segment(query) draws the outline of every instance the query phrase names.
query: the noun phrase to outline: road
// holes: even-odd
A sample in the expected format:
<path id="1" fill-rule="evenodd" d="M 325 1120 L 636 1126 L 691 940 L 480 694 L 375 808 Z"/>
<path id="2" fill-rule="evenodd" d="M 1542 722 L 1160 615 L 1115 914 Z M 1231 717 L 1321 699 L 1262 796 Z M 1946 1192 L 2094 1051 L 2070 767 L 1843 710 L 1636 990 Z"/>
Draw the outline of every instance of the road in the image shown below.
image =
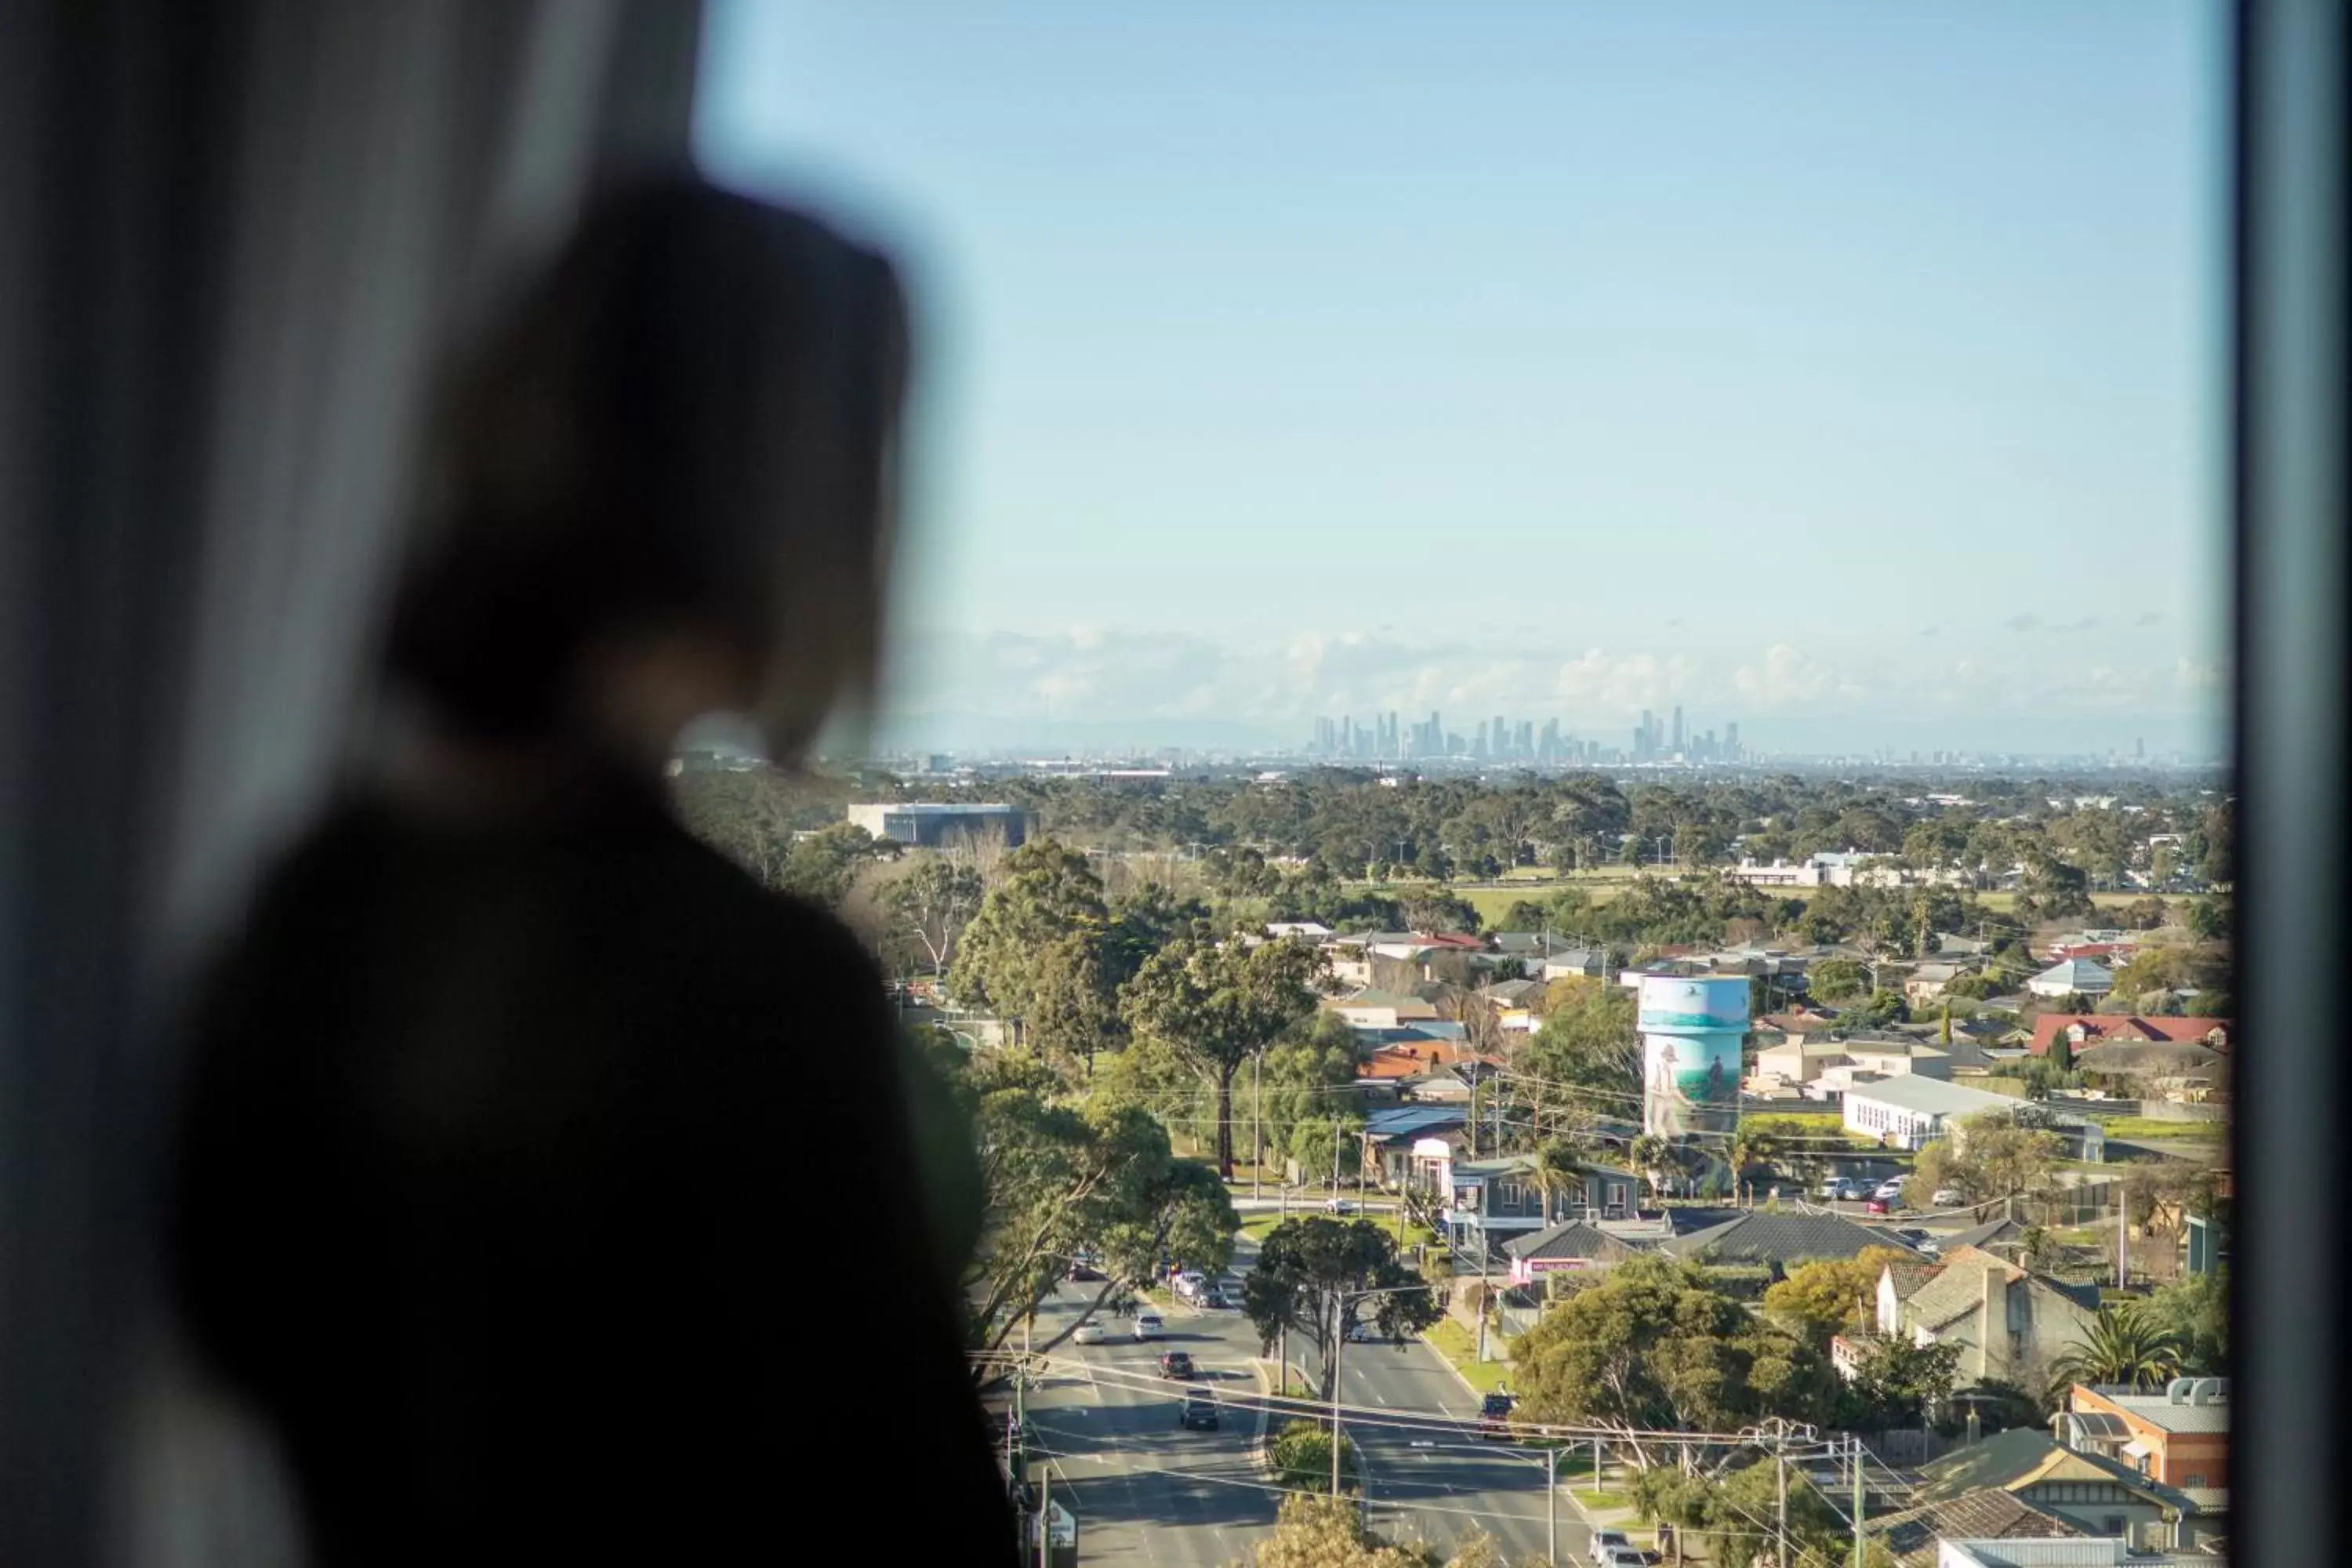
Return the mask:
<path id="1" fill-rule="evenodd" d="M 1165 1341 L 1139 1343 L 1128 1337 L 1129 1323 L 1110 1318 L 1111 1338 L 1104 1344 L 1078 1347 L 1066 1342 L 1053 1352 L 1057 1362 L 1081 1369 L 1077 1375 L 1054 1377 L 1028 1393 L 1029 1418 L 1039 1446 L 1056 1456 L 1054 1496 L 1078 1515 L 1081 1563 L 1140 1564 L 1147 1568 L 1218 1568 L 1252 1560 L 1255 1542 L 1274 1525 L 1279 1497 L 1265 1484 L 1254 1460 L 1259 1385 L 1250 1365 L 1258 1347 L 1255 1331 L 1236 1310 L 1202 1312 L 1180 1306 L 1168 1311 Z M 1190 1352 L 1203 1375 L 1192 1385 L 1251 1403 L 1225 1408 L 1219 1431 L 1181 1430 L 1178 1416 L 1183 1385 L 1157 1380 L 1157 1357 L 1167 1348 Z M 1066 1285 L 1038 1319 L 1040 1339 L 1069 1323 L 1100 1287 Z"/>
<path id="2" fill-rule="evenodd" d="M 1096 1346 L 1056 1346 L 1057 1374 L 1030 1387 L 1025 1403 L 1037 1444 L 1056 1458 L 1053 1495 L 1080 1518 L 1080 1561 L 1160 1568 L 1218 1568 L 1252 1560 L 1255 1543 L 1274 1524 L 1279 1499 L 1254 1463 L 1259 1386 L 1251 1366 L 1259 1348 L 1255 1331 L 1237 1310 L 1201 1311 L 1179 1305 L 1168 1310 L 1165 1341 L 1137 1343 L 1122 1320 L 1108 1319 L 1111 1339 Z M 1381 1426 L 1370 1415 L 1349 1428 L 1365 1461 L 1371 1522 L 1383 1534 L 1451 1544 L 1475 1525 L 1496 1537 L 1508 1562 L 1542 1561 L 1547 1540 L 1544 1472 L 1532 1451 L 1446 1431 Z M 1369 1410 L 1475 1420 L 1478 1402 L 1432 1348 L 1417 1341 L 1349 1345 L 1341 1355 L 1342 1403 Z M 1182 1386 L 1157 1379 L 1157 1357 L 1167 1348 L 1190 1352 L 1203 1375 L 1193 1384 L 1234 1400 L 1215 1433 L 1182 1431 L 1177 1421 Z M 1041 1342 L 1075 1321 L 1099 1286 L 1064 1286 L 1040 1314 L 1035 1331 Z M 1560 1563 L 1584 1563 L 1586 1533 L 1564 1491 L 1557 1500 Z M 1312 1371 L 1314 1357 L 1293 1340 L 1293 1360 Z M 1254 1249 L 1242 1244 L 1234 1272 L 1246 1270 Z"/>
<path id="3" fill-rule="evenodd" d="M 1359 1425 L 1349 1430 L 1364 1458 L 1373 1527 L 1386 1536 L 1414 1536 L 1448 1547 L 1474 1526 L 1495 1537 L 1507 1562 L 1542 1561 L 1547 1541 L 1545 1470 L 1535 1451 L 1454 1434 Z M 1340 1357 L 1342 1405 L 1407 1413 L 1442 1412 L 1467 1422 L 1475 1418 L 1479 1402 L 1430 1346 L 1415 1339 L 1401 1346 L 1386 1342 L 1347 1345 Z M 1557 1499 L 1559 1561 L 1583 1563 L 1588 1535 L 1564 1491 Z"/>

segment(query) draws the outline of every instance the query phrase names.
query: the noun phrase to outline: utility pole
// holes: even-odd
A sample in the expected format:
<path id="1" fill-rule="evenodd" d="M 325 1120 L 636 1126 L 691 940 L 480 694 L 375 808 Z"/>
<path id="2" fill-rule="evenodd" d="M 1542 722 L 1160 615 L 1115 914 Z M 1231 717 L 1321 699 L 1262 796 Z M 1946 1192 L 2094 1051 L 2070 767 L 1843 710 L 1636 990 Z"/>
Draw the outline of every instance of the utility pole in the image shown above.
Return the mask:
<path id="1" fill-rule="evenodd" d="M 1865 1543 L 1865 1506 L 1863 1463 L 1863 1447 L 1859 1436 L 1851 1438 L 1853 1464 L 1853 1568 L 1866 1568 Z"/>
<path id="2" fill-rule="evenodd" d="M 2116 1265 L 2116 1285 L 2119 1291 L 2126 1287 L 2128 1268 L 2128 1211 L 2127 1190 L 2126 1184 L 2118 1182 L 2116 1185 L 2118 1226 Z"/>
<path id="3" fill-rule="evenodd" d="M 1335 1500 L 1340 1496 L 1341 1415 L 1340 1359 L 1347 1321 L 1347 1291 L 1337 1291 L 1335 1295 L 1334 1321 L 1330 1341 L 1329 1371 L 1331 1381 L 1330 1495 Z"/>
<path id="4" fill-rule="evenodd" d="M 1261 1068 L 1263 1053 L 1262 1049 L 1252 1058 L 1253 1073 L 1252 1090 L 1254 1144 L 1253 1159 L 1253 1200 L 1262 1199 L 1263 1154 Z"/>
<path id="5" fill-rule="evenodd" d="M 1557 1548 L 1557 1470 L 1559 1449 L 1554 1447 L 1546 1449 L 1547 1488 L 1547 1564 L 1555 1568 L 1559 1561 Z"/>
<path id="6" fill-rule="evenodd" d="M 1051 1541 L 1051 1518 L 1050 1489 L 1051 1462 L 1049 1458 L 1041 1468 L 1039 1508 L 1036 1518 L 1038 1535 L 1038 1568 L 1051 1568 L 1050 1544 Z"/>
<path id="7" fill-rule="evenodd" d="M 1775 1568 L 1788 1568 L 1787 1493 L 1786 1481 L 1786 1442 L 1784 1435 L 1775 1445 L 1776 1474 L 1776 1538 Z"/>

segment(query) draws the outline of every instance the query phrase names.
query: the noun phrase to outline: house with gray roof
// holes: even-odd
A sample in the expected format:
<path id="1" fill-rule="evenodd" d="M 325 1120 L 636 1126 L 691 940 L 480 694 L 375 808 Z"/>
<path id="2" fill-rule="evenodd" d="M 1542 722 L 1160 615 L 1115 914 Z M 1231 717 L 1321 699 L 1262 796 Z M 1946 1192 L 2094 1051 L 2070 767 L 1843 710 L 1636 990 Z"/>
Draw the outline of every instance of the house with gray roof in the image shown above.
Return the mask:
<path id="1" fill-rule="evenodd" d="M 2080 1539 L 2091 1532 L 2010 1492 L 1995 1488 L 1983 1488 L 1938 1500 L 1927 1502 L 1868 1521 L 1866 1534 L 1885 1547 L 1900 1568 L 1937 1568 L 1940 1542 L 1948 1538 L 1979 1541 Z"/>
<path id="2" fill-rule="evenodd" d="M 1914 1072 L 1852 1085 L 1843 1095 L 1843 1122 L 1847 1131 L 1876 1139 L 1885 1145 L 1916 1150 L 1951 1132 L 1955 1125 L 1969 1117 L 1987 1112 L 2015 1113 L 2023 1102 L 2018 1099 L 1946 1081 Z"/>
<path id="3" fill-rule="evenodd" d="M 1763 1264 L 1780 1271 L 1806 1261 L 1853 1258 L 1869 1247 L 1904 1248 L 1901 1240 L 1887 1231 L 1866 1226 L 1835 1214 L 1752 1210 L 1658 1243 L 1658 1250 L 1673 1257 L 1714 1262 Z"/>
<path id="4" fill-rule="evenodd" d="M 2096 1451 L 2058 1443 L 2047 1430 L 2027 1427 L 1998 1433 L 1934 1460 L 1921 1468 L 1912 1496 L 1931 1507 L 1994 1489 L 2062 1519 L 2088 1535 L 2119 1538 L 2136 1551 L 2155 1552 L 2187 1549 L 2221 1534 L 2226 1523 L 2226 1504 L 2209 1509 L 2196 1496 L 2141 1474 L 2129 1464 Z"/>
<path id="5" fill-rule="evenodd" d="M 1950 1345 L 1958 1348 L 1958 1385 L 2000 1381 L 2035 1388 L 2047 1383 L 2050 1366 L 2095 1322 L 2097 1288 L 2064 1285 L 1973 1247 L 1946 1247 L 1940 1251 L 1937 1273 L 1901 1301 L 1892 1329 L 1919 1345 Z"/>

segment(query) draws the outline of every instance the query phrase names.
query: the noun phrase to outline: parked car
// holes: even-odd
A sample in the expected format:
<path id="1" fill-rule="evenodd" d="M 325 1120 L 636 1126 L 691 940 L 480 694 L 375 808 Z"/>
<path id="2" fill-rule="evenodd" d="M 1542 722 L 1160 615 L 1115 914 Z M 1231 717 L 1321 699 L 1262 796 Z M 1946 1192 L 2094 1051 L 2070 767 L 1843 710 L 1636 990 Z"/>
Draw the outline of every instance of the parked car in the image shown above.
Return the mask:
<path id="1" fill-rule="evenodd" d="M 1892 1204 L 1900 1203 L 1906 1184 L 1906 1178 L 1895 1177 L 1880 1183 L 1872 1194 L 1874 1198 Z"/>
<path id="2" fill-rule="evenodd" d="M 1489 1438 L 1508 1438 L 1512 1434 L 1509 1418 L 1515 1405 L 1513 1397 L 1506 1392 L 1494 1392 L 1483 1396 L 1477 1427 L 1480 1436 Z"/>
<path id="3" fill-rule="evenodd" d="M 1865 1213 L 1874 1215 L 1885 1215 L 1892 1212 L 1893 1206 L 1888 1200 L 1874 1196 L 1865 1202 Z"/>
<path id="4" fill-rule="evenodd" d="M 1628 1544 L 1623 1546 L 1594 1547 L 1593 1558 L 1596 1568 L 1646 1568 L 1648 1559 L 1643 1552 Z"/>
<path id="5" fill-rule="evenodd" d="M 1591 1551 L 1595 1555 L 1612 1549 L 1633 1550 L 1633 1544 L 1625 1531 L 1611 1528 L 1597 1528 L 1591 1532 Z"/>
<path id="6" fill-rule="evenodd" d="M 1854 1178 L 1839 1176 L 1829 1178 L 1823 1182 L 1820 1190 L 1820 1197 L 1826 1201 L 1856 1201 L 1864 1195 L 1862 1184 Z"/>
<path id="7" fill-rule="evenodd" d="M 1206 1290 L 1208 1282 L 1204 1274 L 1195 1270 L 1186 1270 L 1176 1275 L 1171 1285 L 1174 1293 L 1181 1300 L 1197 1302 Z"/>
<path id="8" fill-rule="evenodd" d="M 1073 1343 L 1080 1346 L 1099 1344 L 1105 1342 L 1108 1337 L 1108 1331 L 1101 1322 L 1090 1320 L 1078 1327 L 1072 1335 Z"/>
<path id="9" fill-rule="evenodd" d="M 1932 1194 L 1931 1201 L 1933 1206 L 1940 1208 L 1962 1206 L 1965 1201 L 1964 1194 L 1955 1188 L 1940 1188 Z"/>
<path id="10" fill-rule="evenodd" d="M 1193 1392 L 1186 1394 L 1181 1405 L 1180 1429 L 1216 1431 L 1220 1426 L 1219 1409 L 1215 1400 L 1206 1393 Z"/>
<path id="11" fill-rule="evenodd" d="M 1181 1350 L 1173 1350 L 1161 1354 L 1159 1363 L 1160 1373 L 1163 1377 L 1179 1380 L 1190 1380 L 1197 1374 L 1197 1369 L 1189 1353 Z"/>
<path id="12" fill-rule="evenodd" d="M 1132 1336 L 1138 1342 L 1156 1340 L 1164 1337 L 1164 1321 L 1158 1312 L 1150 1310 L 1138 1311 L 1133 1322 Z"/>

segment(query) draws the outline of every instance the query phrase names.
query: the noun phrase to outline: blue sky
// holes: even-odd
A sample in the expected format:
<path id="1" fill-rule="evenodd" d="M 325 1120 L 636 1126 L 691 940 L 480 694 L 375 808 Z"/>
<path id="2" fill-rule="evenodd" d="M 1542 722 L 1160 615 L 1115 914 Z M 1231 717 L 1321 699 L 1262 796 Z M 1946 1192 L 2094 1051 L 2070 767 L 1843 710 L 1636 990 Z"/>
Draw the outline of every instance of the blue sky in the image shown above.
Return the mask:
<path id="1" fill-rule="evenodd" d="M 1641 708 L 1684 703 L 1697 727 L 1736 719 L 1752 743 L 1793 751 L 1944 745 L 2025 750 L 2204 746 L 2217 734 L 2221 622 L 2223 16 L 2215 4 L 1622 5 L 737 1 L 715 8 L 705 68 L 702 156 L 722 179 L 819 200 L 903 252 L 921 297 L 924 366 L 915 511 L 899 607 L 894 728 L 931 741 L 1305 737 L 1315 713 L 1445 710 L 1454 728 L 1498 710 L 1622 741 Z"/>

